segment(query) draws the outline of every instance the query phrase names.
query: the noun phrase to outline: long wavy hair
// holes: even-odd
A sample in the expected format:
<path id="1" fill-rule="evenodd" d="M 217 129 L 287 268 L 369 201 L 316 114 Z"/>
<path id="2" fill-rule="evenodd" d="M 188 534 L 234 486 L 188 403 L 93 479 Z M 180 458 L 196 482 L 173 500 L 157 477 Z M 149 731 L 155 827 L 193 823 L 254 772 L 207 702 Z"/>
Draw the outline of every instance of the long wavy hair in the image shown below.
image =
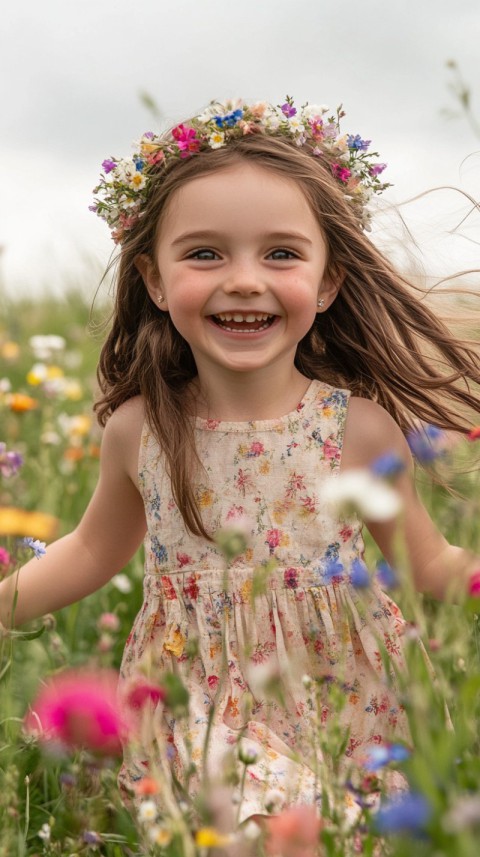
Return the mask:
<path id="1" fill-rule="evenodd" d="M 152 258 L 164 217 L 168 217 L 168 205 L 177 190 L 193 179 L 242 163 L 256 164 L 298 184 L 322 230 L 328 247 L 328 272 L 343 274 L 341 289 L 328 311 L 317 315 L 311 329 L 298 344 L 295 364 L 306 377 L 350 389 L 355 395 L 377 401 L 392 415 L 405 433 L 419 420 L 465 434 L 473 424 L 467 414 L 480 409 L 480 360 L 477 342 L 457 337 L 426 303 L 426 292 L 403 278 L 363 232 L 344 194 L 322 161 L 282 138 L 255 134 L 231 141 L 225 148 L 198 153 L 190 158 L 158 167 L 142 217 L 122 246 L 117 260 L 115 301 L 110 330 L 100 356 L 98 374 L 101 396 L 94 407 L 103 426 L 112 412 L 129 399 L 140 394 L 145 402 L 146 418 L 163 451 L 176 503 L 190 532 L 207 537 L 196 500 L 192 475 L 199 464 L 194 442 L 194 402 L 189 391 L 197 370 L 189 345 L 172 324 L 169 314 L 158 309 L 150 298 L 134 260 L 142 253 Z"/>

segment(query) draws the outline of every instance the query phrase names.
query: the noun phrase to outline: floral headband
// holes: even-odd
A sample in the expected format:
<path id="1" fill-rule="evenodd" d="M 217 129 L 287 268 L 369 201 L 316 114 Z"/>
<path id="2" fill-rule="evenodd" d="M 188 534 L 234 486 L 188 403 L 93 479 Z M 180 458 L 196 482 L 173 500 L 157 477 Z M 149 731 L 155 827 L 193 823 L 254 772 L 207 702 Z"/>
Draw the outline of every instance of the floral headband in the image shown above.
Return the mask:
<path id="1" fill-rule="evenodd" d="M 247 105 L 241 101 L 213 102 L 203 113 L 183 124 L 179 124 L 163 137 L 147 131 L 141 138 L 132 157 L 121 159 L 111 158 L 104 161 L 100 182 L 94 190 L 94 203 L 90 208 L 110 226 L 115 243 L 122 243 L 142 216 L 151 183 L 170 162 L 192 157 L 202 151 L 221 148 L 234 139 L 256 133 L 287 139 L 308 150 L 311 155 L 323 160 L 344 192 L 363 228 L 368 229 L 371 214 L 367 206 L 374 192 L 379 193 L 389 186 L 378 178 L 387 165 L 375 161 L 379 153 L 368 151 L 371 141 L 362 139 L 358 134 L 341 134 L 340 121 L 345 114 L 340 105 L 335 115 L 328 115 L 329 107 L 306 104 L 297 109 L 288 95 L 284 104 L 275 106 L 263 102 Z"/>

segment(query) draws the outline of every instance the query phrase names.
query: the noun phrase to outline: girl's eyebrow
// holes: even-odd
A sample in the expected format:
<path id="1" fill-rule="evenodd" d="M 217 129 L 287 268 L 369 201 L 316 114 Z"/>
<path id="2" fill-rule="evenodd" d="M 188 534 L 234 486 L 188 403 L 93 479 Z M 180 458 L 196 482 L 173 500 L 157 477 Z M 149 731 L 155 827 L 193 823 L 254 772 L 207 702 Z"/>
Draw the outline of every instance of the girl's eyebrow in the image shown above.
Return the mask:
<path id="1" fill-rule="evenodd" d="M 221 233 L 214 230 L 203 230 L 183 233 L 173 241 L 171 246 L 176 246 L 194 240 L 198 240 L 207 241 L 217 239 L 221 237 Z M 263 240 L 279 241 L 278 242 L 293 240 L 302 242 L 311 246 L 312 241 L 300 233 L 286 231 L 284 232 L 268 232 L 258 236 Z"/>

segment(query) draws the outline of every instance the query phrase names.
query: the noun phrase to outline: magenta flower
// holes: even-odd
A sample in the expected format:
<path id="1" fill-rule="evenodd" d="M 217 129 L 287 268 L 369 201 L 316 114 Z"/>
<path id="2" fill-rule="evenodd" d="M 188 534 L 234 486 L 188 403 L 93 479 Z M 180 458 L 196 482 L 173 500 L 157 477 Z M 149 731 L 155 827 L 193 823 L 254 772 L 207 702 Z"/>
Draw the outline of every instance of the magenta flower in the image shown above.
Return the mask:
<path id="1" fill-rule="evenodd" d="M 13 559 L 9 552 L 4 548 L 0 546 L 0 578 L 6 574 L 7 574 L 13 564 Z"/>
<path id="2" fill-rule="evenodd" d="M 138 711 L 142 709 L 150 702 L 154 707 L 160 702 L 165 701 L 166 695 L 165 690 L 161 687 L 142 680 L 132 686 L 125 695 L 125 701 L 128 706 Z"/>
<path id="3" fill-rule="evenodd" d="M 375 177 L 382 173 L 385 169 L 386 169 L 387 165 L 386 163 L 378 163 L 373 165 L 369 168 L 369 172 L 370 176 Z"/>
<path id="4" fill-rule="evenodd" d="M 468 592 L 471 597 L 478 598 L 480 597 L 480 568 L 472 573 L 469 579 Z"/>
<path id="5" fill-rule="evenodd" d="M 117 701 L 117 676 L 113 671 L 105 670 L 95 672 L 83 670 L 68 670 L 51 678 L 40 691 L 25 719 L 25 727 L 29 733 L 37 734 L 42 743 L 63 746 L 70 749 L 85 748 L 101 755 L 113 756 L 121 754 L 121 739 L 125 732 L 125 725 L 120 714 Z"/>
<path id="6" fill-rule="evenodd" d="M 193 153 L 199 152 L 201 142 L 197 137 L 195 129 L 189 128 L 182 124 L 181 124 L 172 129 L 172 135 L 176 141 L 178 148 L 180 151 L 180 157 L 184 158 L 188 157 Z"/>
<path id="7" fill-rule="evenodd" d="M 116 168 L 117 164 L 116 162 L 110 159 L 105 159 L 102 163 L 102 167 L 105 173 L 107 173 L 107 174 Z"/>
<path id="8" fill-rule="evenodd" d="M 335 178 L 344 183 L 346 183 L 351 176 L 351 172 L 348 168 L 344 167 L 337 163 L 333 163 L 331 166 L 332 172 Z"/>

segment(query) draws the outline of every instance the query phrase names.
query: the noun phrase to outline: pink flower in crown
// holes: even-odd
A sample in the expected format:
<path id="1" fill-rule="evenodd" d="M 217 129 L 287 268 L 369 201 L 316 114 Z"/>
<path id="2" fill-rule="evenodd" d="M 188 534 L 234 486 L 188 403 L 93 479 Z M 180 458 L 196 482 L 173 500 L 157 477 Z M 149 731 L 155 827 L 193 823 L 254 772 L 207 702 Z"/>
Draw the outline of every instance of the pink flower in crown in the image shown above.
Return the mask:
<path id="1" fill-rule="evenodd" d="M 314 117 L 308 120 L 312 136 L 315 140 L 320 141 L 324 138 L 324 127 L 322 119 L 319 117 Z"/>
<path id="2" fill-rule="evenodd" d="M 41 690 L 25 719 L 25 727 L 31 734 L 37 734 L 43 743 L 72 748 L 86 748 L 101 755 L 119 755 L 122 751 L 121 741 L 126 732 L 126 724 L 120 714 L 117 698 L 117 675 L 112 671 L 67 670 L 49 680 Z"/>
<path id="3" fill-rule="evenodd" d="M 157 151 L 149 154 L 146 158 L 146 162 L 150 165 L 154 165 L 158 163 L 163 160 L 165 156 L 163 151 L 157 149 Z"/>
<path id="4" fill-rule="evenodd" d="M 199 151 L 202 142 L 197 138 L 195 129 L 189 128 L 182 124 L 181 124 L 172 129 L 172 137 L 176 140 L 178 148 L 180 151 L 180 157 L 185 158 Z"/>
<path id="5" fill-rule="evenodd" d="M 337 163 L 331 164 L 331 169 L 334 176 L 336 178 L 342 182 L 347 183 L 351 175 L 351 171 L 347 167 L 343 167 Z"/>

